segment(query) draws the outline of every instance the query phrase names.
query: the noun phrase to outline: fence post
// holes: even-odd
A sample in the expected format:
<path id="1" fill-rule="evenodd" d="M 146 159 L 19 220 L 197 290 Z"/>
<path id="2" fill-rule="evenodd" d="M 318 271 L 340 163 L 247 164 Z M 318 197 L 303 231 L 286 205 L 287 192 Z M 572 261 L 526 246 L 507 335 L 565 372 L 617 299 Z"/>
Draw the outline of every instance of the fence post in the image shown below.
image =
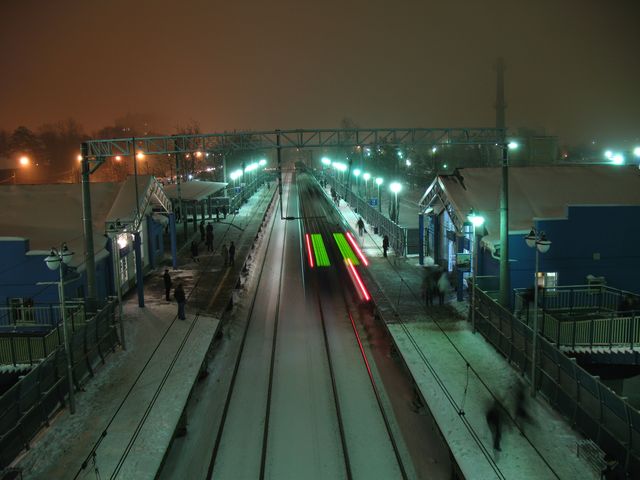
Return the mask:
<path id="1" fill-rule="evenodd" d="M 575 351 L 576 337 L 576 333 L 577 323 L 575 318 L 575 316 L 573 320 L 572 339 L 572 347 Z"/>
<path id="2" fill-rule="evenodd" d="M 613 328 L 613 324 L 614 312 L 611 312 L 608 328 L 609 346 L 610 350 L 612 350 L 613 340 L 612 342 Z"/>
<path id="3" fill-rule="evenodd" d="M 594 319 L 592 318 L 591 317 L 590 321 L 589 343 L 591 351 L 593 349 L 593 345 L 594 327 Z"/>
<path id="4" fill-rule="evenodd" d="M 635 311 L 630 320 L 630 347 L 633 351 L 634 346 L 635 328 L 636 314 Z"/>
<path id="5" fill-rule="evenodd" d="M 15 349 L 14 342 L 14 337 L 12 336 L 8 338 L 10 338 L 11 356 L 13 361 L 13 365 L 16 366 L 17 364 Z"/>

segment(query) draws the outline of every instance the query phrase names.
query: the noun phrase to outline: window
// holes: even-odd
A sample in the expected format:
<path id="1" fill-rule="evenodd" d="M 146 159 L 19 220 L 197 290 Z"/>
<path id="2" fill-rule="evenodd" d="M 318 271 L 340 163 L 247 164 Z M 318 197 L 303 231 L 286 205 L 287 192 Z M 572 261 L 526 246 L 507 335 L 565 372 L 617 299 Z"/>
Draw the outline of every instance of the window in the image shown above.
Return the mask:
<path id="1" fill-rule="evenodd" d="M 552 291 L 555 291 L 555 289 L 558 285 L 558 272 L 538 272 L 539 277 L 538 281 L 540 285 Z"/>

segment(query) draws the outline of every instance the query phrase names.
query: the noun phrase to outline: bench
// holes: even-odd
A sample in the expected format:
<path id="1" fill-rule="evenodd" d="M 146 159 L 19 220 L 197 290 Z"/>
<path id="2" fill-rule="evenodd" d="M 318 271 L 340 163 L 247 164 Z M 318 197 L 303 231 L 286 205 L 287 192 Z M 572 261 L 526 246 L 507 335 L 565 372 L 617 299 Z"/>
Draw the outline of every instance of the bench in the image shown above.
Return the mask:
<path id="1" fill-rule="evenodd" d="M 600 449 L 596 443 L 591 440 L 579 440 L 577 443 L 577 456 L 585 459 L 594 469 L 599 474 L 607 468 L 607 463 L 605 460 L 605 453 Z"/>

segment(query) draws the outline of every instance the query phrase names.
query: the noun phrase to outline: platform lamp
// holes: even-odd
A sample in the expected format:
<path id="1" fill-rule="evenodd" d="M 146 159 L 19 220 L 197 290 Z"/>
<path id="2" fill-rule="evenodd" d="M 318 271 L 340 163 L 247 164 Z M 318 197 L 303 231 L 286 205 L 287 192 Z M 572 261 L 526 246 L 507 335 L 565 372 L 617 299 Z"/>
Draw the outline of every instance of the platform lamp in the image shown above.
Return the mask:
<path id="1" fill-rule="evenodd" d="M 467 216 L 467 218 L 472 225 L 472 246 L 473 264 L 472 281 L 473 287 L 471 300 L 472 304 L 472 330 L 474 334 L 476 331 L 476 298 L 477 276 L 478 252 L 478 244 L 476 234 L 476 228 L 481 227 L 485 221 L 484 217 L 475 213 L 474 209 L 472 208 Z"/>
<path id="2" fill-rule="evenodd" d="M 534 284 L 533 327 L 532 349 L 531 360 L 531 395 L 535 397 L 536 391 L 536 367 L 538 328 L 538 314 L 537 310 L 538 302 L 538 280 L 539 258 L 539 253 L 543 254 L 549 251 L 551 244 L 543 231 L 538 231 L 532 227 L 531 232 L 525 237 L 525 241 L 528 247 L 535 248 L 535 261 Z"/>
<path id="3" fill-rule="evenodd" d="M 52 247 L 49 255 L 44 260 L 48 268 L 52 271 L 58 269 L 59 273 L 58 291 L 61 307 L 61 311 L 63 334 L 63 338 L 66 360 L 68 383 L 69 393 L 70 413 L 75 414 L 75 405 L 74 388 L 72 376 L 72 369 L 69 342 L 66 321 L 66 315 L 64 285 L 64 279 L 63 264 L 68 266 L 73 257 L 74 253 L 70 251 L 64 242 L 60 250 Z"/>
<path id="4" fill-rule="evenodd" d="M 399 220 L 399 212 L 398 193 L 402 190 L 402 186 L 403 185 L 398 182 L 392 182 L 390 185 L 390 190 L 394 193 L 395 197 L 394 202 L 394 222 L 397 224 Z"/>
<path id="5" fill-rule="evenodd" d="M 380 214 L 382 212 L 381 205 L 381 194 L 380 187 L 384 181 L 383 178 L 379 177 L 377 177 L 375 181 L 378 188 L 378 205 Z"/>

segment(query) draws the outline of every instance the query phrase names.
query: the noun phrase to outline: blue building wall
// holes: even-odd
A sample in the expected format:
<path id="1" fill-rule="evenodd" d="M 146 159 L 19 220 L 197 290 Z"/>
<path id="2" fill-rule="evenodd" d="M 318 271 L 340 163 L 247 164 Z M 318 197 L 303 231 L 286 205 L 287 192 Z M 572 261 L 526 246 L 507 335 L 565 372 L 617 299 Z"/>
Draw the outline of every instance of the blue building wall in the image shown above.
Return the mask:
<path id="1" fill-rule="evenodd" d="M 0 242 L 0 291 L 0 305 L 8 306 L 11 298 L 33 299 L 34 303 L 59 303 L 59 299 L 57 285 L 36 285 L 40 282 L 59 282 L 59 270 L 49 270 L 44 261 L 48 254 L 38 255 L 26 255 L 30 248 L 28 239 L 5 239 Z M 97 295 L 100 302 L 112 293 L 109 263 L 109 257 L 96 262 L 97 286 Z M 87 291 L 86 274 L 81 271 L 77 280 L 65 282 L 65 295 L 67 299 L 85 297 Z"/>
<path id="2" fill-rule="evenodd" d="M 550 250 L 544 254 L 539 254 L 539 272 L 558 272 L 558 285 L 585 285 L 587 275 L 604 276 L 608 286 L 640 293 L 640 281 L 637 276 L 640 271 L 640 252 L 638 248 L 638 240 L 640 236 L 640 207 L 632 206 L 577 206 L 568 208 L 568 220 L 545 220 L 537 222 L 536 228 L 546 233 L 547 237 L 552 243 Z M 535 250 L 526 246 L 524 239 L 526 234 L 510 235 L 509 242 L 511 278 L 511 289 L 532 287 L 535 267 Z M 481 275 L 499 275 L 499 261 L 492 258 L 486 251 L 481 258 L 482 268 L 478 269 Z"/>

